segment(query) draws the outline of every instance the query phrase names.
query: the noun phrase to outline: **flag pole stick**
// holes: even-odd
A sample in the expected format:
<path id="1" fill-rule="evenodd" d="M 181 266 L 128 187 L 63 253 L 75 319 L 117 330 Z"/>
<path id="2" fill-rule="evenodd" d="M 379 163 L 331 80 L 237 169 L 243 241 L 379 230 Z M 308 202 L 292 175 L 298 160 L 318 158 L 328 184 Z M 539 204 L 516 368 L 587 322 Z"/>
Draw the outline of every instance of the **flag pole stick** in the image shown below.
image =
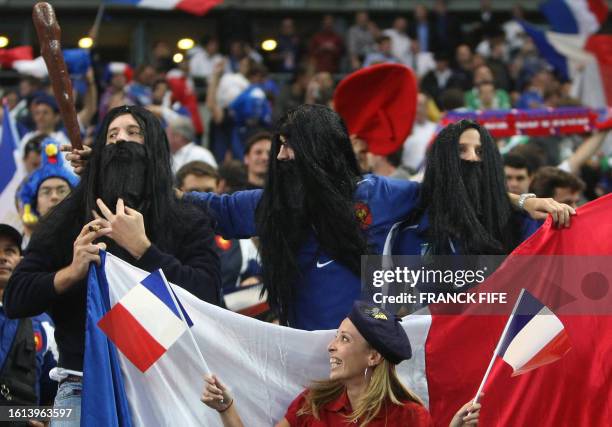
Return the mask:
<path id="1" fill-rule="evenodd" d="M 105 4 L 104 1 L 101 1 L 100 5 L 99 5 L 95 19 L 91 29 L 90 28 L 89 37 L 95 42 L 97 38 L 101 22 L 104 12 L 105 8 Z"/>
<path id="2" fill-rule="evenodd" d="M 199 357 L 206 373 L 210 373 L 210 370 L 197 343 L 189 326 L 186 320 L 179 304 L 174 293 L 171 288 L 169 283 L 166 278 L 161 268 L 159 271 L 167 288 L 181 319 L 185 325 L 188 333 Z"/>
<path id="3" fill-rule="evenodd" d="M 474 399 L 474 403 L 477 403 L 480 395 L 491 371 L 496 357 L 501 346 L 507 334 L 510 325 L 515 314 L 522 297 L 525 291 L 525 288 L 523 288 L 520 293 L 508 320 L 502 333 L 499 339 L 488 367 L 485 373 Z"/>

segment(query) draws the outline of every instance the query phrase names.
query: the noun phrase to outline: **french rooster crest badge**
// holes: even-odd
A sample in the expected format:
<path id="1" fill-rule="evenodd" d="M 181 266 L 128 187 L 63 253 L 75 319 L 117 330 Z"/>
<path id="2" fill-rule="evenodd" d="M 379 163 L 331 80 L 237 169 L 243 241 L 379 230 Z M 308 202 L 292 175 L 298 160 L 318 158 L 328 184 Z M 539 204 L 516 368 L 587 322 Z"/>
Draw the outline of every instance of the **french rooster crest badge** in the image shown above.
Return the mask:
<path id="1" fill-rule="evenodd" d="M 372 214 L 369 207 L 366 203 L 360 202 L 355 203 L 355 214 L 358 221 L 361 229 L 364 230 L 368 228 L 372 223 Z"/>

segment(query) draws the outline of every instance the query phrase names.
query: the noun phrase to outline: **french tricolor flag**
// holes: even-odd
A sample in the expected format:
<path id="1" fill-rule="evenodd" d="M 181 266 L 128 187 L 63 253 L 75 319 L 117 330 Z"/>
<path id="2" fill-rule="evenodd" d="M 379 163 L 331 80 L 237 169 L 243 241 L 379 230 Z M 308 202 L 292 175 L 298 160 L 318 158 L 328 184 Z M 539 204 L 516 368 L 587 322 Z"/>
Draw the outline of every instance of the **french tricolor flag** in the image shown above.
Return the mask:
<path id="1" fill-rule="evenodd" d="M 487 292 L 505 292 L 509 295 L 516 295 L 521 307 L 514 310 L 509 322 L 508 315 L 455 315 L 437 314 L 428 310 L 405 317 L 402 325 L 410 339 L 414 357 L 398 365 L 398 376 L 424 400 L 437 426 L 447 426 L 459 407 L 473 396 L 481 381 L 493 348 L 506 349 L 498 354 L 509 357 L 516 347 L 522 355 L 516 365 L 518 370 L 531 366 L 560 332 L 558 321 L 550 328 L 535 318 L 554 318 L 543 307 L 551 307 L 562 322 L 573 348 L 553 365 L 514 377 L 512 367 L 495 353 L 494 359 L 500 369 L 487 385 L 480 422 L 484 426 L 532 426 L 545 427 L 572 426 L 609 427 L 611 395 L 608 378 L 612 378 L 612 316 L 590 310 L 582 313 L 566 309 L 576 303 L 609 309 L 608 282 L 589 283 L 581 277 L 611 277 L 612 229 L 612 197 L 611 193 L 580 207 L 569 228 L 561 230 L 553 227 L 550 219 L 528 240 L 522 244 L 483 285 Z M 289 404 L 303 389 L 305 384 L 329 374 L 329 357 L 326 350 L 336 331 L 303 331 L 256 320 L 204 302 L 172 282 L 170 286 L 193 321 L 193 327 L 144 373 L 125 357 L 98 327 L 100 319 L 151 274 L 101 250 L 101 263 L 90 267 L 87 290 L 87 311 L 81 416 L 81 427 L 218 426 L 220 415 L 200 402 L 203 372 L 213 372 L 227 384 L 235 387 L 233 394 L 248 425 L 259 426 L 273 425 L 283 418 Z M 527 273 L 523 264 L 511 260 L 536 255 L 537 274 Z M 542 261 L 541 255 L 562 255 L 564 265 Z M 519 347 L 518 339 L 534 327 L 539 332 Z M 524 283 L 531 294 L 518 296 L 517 283 Z M 599 296 L 585 291 L 594 284 L 604 290 Z M 567 291 L 575 300 L 568 305 L 558 305 L 568 299 Z M 195 347 L 202 349 L 207 369 Z M 540 302 L 526 303 L 535 294 Z M 588 399 L 576 399 L 577 390 Z M 505 348 L 505 335 L 513 337 Z M 524 326 L 515 328 L 508 327 L 516 322 Z"/>
<path id="2" fill-rule="evenodd" d="M 133 5 L 137 7 L 165 10 L 177 9 L 189 13 L 197 15 L 203 15 L 215 6 L 221 3 L 224 0 L 105 0 L 105 3 L 110 4 L 118 4 Z"/>
<path id="3" fill-rule="evenodd" d="M 100 328 L 122 353 L 130 361 L 142 372 L 146 372 L 193 324 L 187 313 L 170 288 L 161 270 L 157 270 L 146 277 L 135 286 L 113 306 L 97 323 Z M 177 305 L 181 310 L 180 314 Z"/>
<path id="4" fill-rule="evenodd" d="M 547 0 L 540 5 L 540 9 L 552 26 L 554 32 L 569 34 L 591 34 L 597 32 L 603 23 L 607 19 L 608 11 L 608 6 L 605 0 Z"/>
<path id="5" fill-rule="evenodd" d="M 486 383 L 494 364 L 499 357 L 512 367 L 513 372 L 511 376 L 517 376 L 561 359 L 571 348 L 571 344 L 563 324 L 557 316 L 548 308 L 523 288 L 503 331 L 491 361 L 476 395 L 477 399 Z"/>
<path id="6" fill-rule="evenodd" d="M 523 289 L 520 295 L 514 312 L 510 317 L 505 332 L 505 337 L 501 341 L 497 353 L 501 358 L 513 368 L 513 376 L 519 375 L 560 359 L 566 353 L 572 348 L 565 329 L 562 323 L 556 315 L 527 291 Z"/>
<path id="7" fill-rule="evenodd" d="M 8 107 L 8 103 L 5 100 L 0 106 L 3 110 L 2 122 L 0 126 L 0 223 L 4 223 L 9 224 L 20 230 L 22 227 L 21 219 L 14 202 L 16 192 L 26 174 L 23 164 L 20 157 L 18 148 L 19 140 L 17 124 Z"/>
<path id="8" fill-rule="evenodd" d="M 561 77 L 572 80 L 572 96 L 580 99 L 583 105 L 595 108 L 607 107 L 612 105 L 612 35 L 606 34 L 569 34 L 550 31 L 543 31 L 525 22 L 520 22 L 528 36 L 532 39 L 540 54 L 556 71 Z"/>

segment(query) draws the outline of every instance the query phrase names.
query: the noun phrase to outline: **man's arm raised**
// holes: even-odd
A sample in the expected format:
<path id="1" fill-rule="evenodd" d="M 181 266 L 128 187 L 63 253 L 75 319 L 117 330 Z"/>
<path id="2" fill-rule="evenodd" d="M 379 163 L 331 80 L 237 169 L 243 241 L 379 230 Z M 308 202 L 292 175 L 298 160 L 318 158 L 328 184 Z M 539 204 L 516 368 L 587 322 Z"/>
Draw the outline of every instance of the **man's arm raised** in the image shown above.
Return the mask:
<path id="1" fill-rule="evenodd" d="M 242 239 L 256 236 L 257 232 L 256 228 L 255 215 L 256 209 L 262 194 L 262 190 L 249 190 L 247 191 L 239 191 L 232 194 L 223 194 L 191 192 L 183 194 L 183 200 L 194 204 L 202 208 L 207 209 L 216 222 L 215 230 L 224 237 L 229 239 L 234 238 Z"/>

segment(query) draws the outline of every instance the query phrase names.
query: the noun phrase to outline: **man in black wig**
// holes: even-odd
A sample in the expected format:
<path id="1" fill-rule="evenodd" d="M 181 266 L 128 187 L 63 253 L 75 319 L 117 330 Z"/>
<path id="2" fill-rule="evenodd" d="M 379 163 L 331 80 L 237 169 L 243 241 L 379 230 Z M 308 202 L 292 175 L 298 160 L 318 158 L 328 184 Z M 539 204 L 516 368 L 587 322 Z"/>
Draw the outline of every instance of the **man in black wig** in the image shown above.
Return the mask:
<path id="1" fill-rule="evenodd" d="M 361 295 L 360 272 L 362 254 L 381 253 L 390 226 L 407 215 L 416 199 L 419 184 L 390 180 L 382 177 L 361 175 L 347 131 L 340 117 L 329 108 L 319 105 L 301 105 L 281 118 L 278 130 L 273 139 L 267 181 L 263 191 L 255 190 L 220 196 L 209 193 L 187 193 L 184 199 L 210 208 L 218 220 L 218 230 L 226 238 L 259 236 L 264 285 L 271 305 L 278 312 L 281 322 L 297 328 L 313 330 L 335 328 Z"/>
<path id="2" fill-rule="evenodd" d="M 401 228 L 393 250 L 394 254 L 411 255 L 443 255 L 460 254 L 497 255 L 508 254 L 539 227 L 539 223 L 513 207 L 512 203 L 523 205 L 532 195 L 516 196 L 507 192 L 501 155 L 488 131 L 474 121 L 464 120 L 449 125 L 440 132 L 427 153 L 425 173 L 417 205 Z M 544 212 L 553 214 L 555 222 L 566 224 L 573 209 L 548 199 L 538 199 Z M 545 219 L 547 214 L 541 213 L 535 217 Z"/>
<path id="3" fill-rule="evenodd" d="M 273 140 L 267 181 L 263 191 L 255 190 L 220 196 L 209 193 L 188 193 L 184 199 L 210 208 L 217 218 L 220 233 L 227 238 L 242 238 L 259 235 L 265 287 L 271 306 L 278 311 L 282 323 L 301 329 L 323 329 L 336 328 L 354 300 L 361 297 L 360 268 L 361 255 L 371 253 L 382 254 L 392 226 L 407 219 L 419 201 L 419 183 L 390 179 L 373 175 L 361 176 L 345 126 L 339 116 L 327 107 L 316 105 L 303 105 L 287 113 L 280 121 L 278 133 Z M 530 212 L 547 211 L 544 201 L 530 200 Z M 459 163 L 459 150 L 454 155 Z M 457 180 L 452 175 L 447 180 Z"/>
<path id="4" fill-rule="evenodd" d="M 158 119 L 144 108 L 134 107 L 116 107 L 106 115 L 94 144 L 80 183 L 70 195 L 42 220 L 30 243 L 25 257 L 13 274 L 4 293 L 4 309 L 9 317 L 26 317 L 48 312 L 55 322 L 59 357 L 57 380 L 61 381 L 58 397 L 69 395 L 80 397 L 84 350 L 87 274 L 90 262 L 101 263 L 99 250 L 104 249 L 147 272 L 162 268 L 169 281 L 178 284 L 198 297 L 213 304 L 220 303 L 220 278 L 218 258 L 213 248 L 213 234 L 209 218 L 198 209 L 177 199 L 174 192 L 168 141 Z M 61 387 L 67 387 L 64 394 Z"/>

